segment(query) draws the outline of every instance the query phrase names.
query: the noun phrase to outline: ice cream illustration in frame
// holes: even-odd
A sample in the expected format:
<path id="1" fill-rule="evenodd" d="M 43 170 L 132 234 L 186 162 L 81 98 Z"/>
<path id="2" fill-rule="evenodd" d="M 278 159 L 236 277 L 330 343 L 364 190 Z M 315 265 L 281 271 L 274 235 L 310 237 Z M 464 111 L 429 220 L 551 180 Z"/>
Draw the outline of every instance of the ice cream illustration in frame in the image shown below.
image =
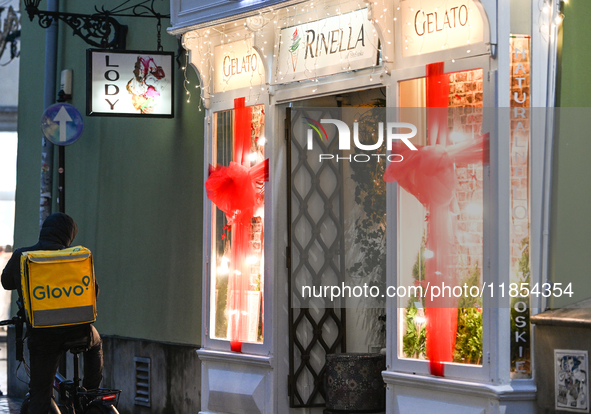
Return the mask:
<path id="1" fill-rule="evenodd" d="M 299 49 L 301 38 L 298 32 L 298 29 L 296 28 L 291 38 L 291 44 L 289 50 L 291 58 L 292 66 L 294 72 L 295 72 L 297 64 Z"/>

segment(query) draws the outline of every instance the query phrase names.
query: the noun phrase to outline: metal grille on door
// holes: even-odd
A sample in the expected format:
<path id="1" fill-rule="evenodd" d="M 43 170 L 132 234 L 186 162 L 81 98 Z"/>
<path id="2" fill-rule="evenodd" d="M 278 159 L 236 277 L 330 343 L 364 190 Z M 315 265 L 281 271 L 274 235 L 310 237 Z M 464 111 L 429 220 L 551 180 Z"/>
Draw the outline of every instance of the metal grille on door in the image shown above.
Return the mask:
<path id="1" fill-rule="evenodd" d="M 314 109 L 310 108 L 286 108 L 286 128 L 288 175 L 288 251 L 290 348 L 289 359 L 289 390 L 290 406 L 295 408 L 324 406 L 324 390 L 323 383 L 325 370 L 326 354 L 346 351 L 345 332 L 345 308 L 322 298 L 302 298 L 301 292 L 302 286 L 317 286 L 337 284 L 345 271 L 344 236 L 343 174 L 342 165 L 332 159 L 319 162 L 319 154 L 337 154 L 338 139 L 333 135 L 323 138 L 314 132 L 313 149 L 308 148 L 306 118 L 316 120 L 334 118 L 336 113 L 331 113 L 331 108 Z"/>

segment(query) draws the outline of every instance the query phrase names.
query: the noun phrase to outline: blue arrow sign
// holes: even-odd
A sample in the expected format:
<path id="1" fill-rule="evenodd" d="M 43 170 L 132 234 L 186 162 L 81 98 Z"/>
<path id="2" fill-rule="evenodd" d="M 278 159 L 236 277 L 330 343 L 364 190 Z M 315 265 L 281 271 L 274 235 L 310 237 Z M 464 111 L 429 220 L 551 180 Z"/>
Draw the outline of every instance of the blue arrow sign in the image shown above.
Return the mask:
<path id="1" fill-rule="evenodd" d="M 71 144 L 78 140 L 82 133 L 83 129 L 83 120 L 79 111 L 72 105 L 65 103 L 57 103 L 47 108 L 43 114 L 41 122 L 41 127 L 43 134 L 48 140 L 54 144 L 63 146 Z"/>

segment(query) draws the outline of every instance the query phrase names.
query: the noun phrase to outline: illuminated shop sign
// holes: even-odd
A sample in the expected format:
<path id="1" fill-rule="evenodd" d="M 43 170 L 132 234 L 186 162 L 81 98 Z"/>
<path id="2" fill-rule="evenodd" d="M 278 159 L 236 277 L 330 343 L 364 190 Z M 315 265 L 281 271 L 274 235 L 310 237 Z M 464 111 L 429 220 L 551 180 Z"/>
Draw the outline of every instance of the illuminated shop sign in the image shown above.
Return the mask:
<path id="1" fill-rule="evenodd" d="M 264 69 L 262 60 L 260 56 L 253 47 L 243 41 L 236 42 L 217 46 L 215 48 L 214 93 L 263 84 L 264 82 Z"/>
<path id="2" fill-rule="evenodd" d="M 168 52 L 142 51 L 117 51 L 88 49 L 87 54 L 87 115 L 109 116 L 174 117 L 174 76 L 172 62 L 174 53 Z"/>
<path id="3" fill-rule="evenodd" d="M 367 9 L 362 9 L 353 12 L 282 29 L 280 38 L 279 51 L 275 72 L 274 83 L 281 83 L 309 79 L 332 74 L 370 67 L 377 63 L 378 37 L 368 19 Z"/>
<path id="4" fill-rule="evenodd" d="M 401 45 L 403 57 L 412 56 L 465 46 L 470 51 L 470 45 L 483 42 L 483 21 L 479 10 L 474 1 L 470 0 L 401 0 L 400 5 L 400 16 L 402 31 Z"/>

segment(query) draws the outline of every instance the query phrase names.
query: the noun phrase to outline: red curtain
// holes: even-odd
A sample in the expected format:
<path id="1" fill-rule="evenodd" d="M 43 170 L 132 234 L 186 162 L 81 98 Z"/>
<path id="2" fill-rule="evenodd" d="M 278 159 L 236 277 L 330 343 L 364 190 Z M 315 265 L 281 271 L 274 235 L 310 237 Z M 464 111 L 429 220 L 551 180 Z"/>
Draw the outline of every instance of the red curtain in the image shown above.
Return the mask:
<path id="1" fill-rule="evenodd" d="M 268 181 L 268 159 L 251 167 L 250 157 L 252 142 L 252 108 L 245 106 L 245 98 L 236 98 L 234 107 L 234 126 L 233 161 L 227 166 L 210 167 L 210 174 L 205 184 L 208 198 L 222 211 L 226 214 L 228 224 L 231 228 L 231 250 L 229 268 L 227 310 L 230 341 L 232 351 L 241 352 L 242 342 L 247 338 L 248 320 L 247 296 L 250 289 L 250 271 L 247 259 L 251 254 L 251 220 L 256 210 L 264 202 L 263 181 Z"/>
<path id="2" fill-rule="evenodd" d="M 449 134 L 448 121 L 449 75 L 444 73 L 444 63 L 427 64 L 426 90 L 428 138 L 429 146 L 417 147 L 419 151 L 411 151 L 404 145 L 397 146 L 393 152 L 403 155 L 404 161 L 389 163 L 384 176 L 385 181 L 391 182 L 395 181 L 408 192 L 416 197 L 424 206 L 427 211 L 427 227 L 426 248 L 433 253 L 433 257 L 425 260 L 425 282 L 437 286 L 457 286 L 457 275 L 452 258 L 455 242 L 455 223 L 452 217 L 451 209 L 455 196 L 457 181 L 454 169 L 454 162 L 469 163 L 480 163 L 483 159 L 486 138 L 482 137 L 450 146 L 447 138 Z M 428 292 L 425 299 L 426 309 L 426 353 L 429 360 L 431 375 L 444 376 L 444 362 L 452 362 L 457 328 L 457 299 L 451 295 L 432 299 Z"/>

